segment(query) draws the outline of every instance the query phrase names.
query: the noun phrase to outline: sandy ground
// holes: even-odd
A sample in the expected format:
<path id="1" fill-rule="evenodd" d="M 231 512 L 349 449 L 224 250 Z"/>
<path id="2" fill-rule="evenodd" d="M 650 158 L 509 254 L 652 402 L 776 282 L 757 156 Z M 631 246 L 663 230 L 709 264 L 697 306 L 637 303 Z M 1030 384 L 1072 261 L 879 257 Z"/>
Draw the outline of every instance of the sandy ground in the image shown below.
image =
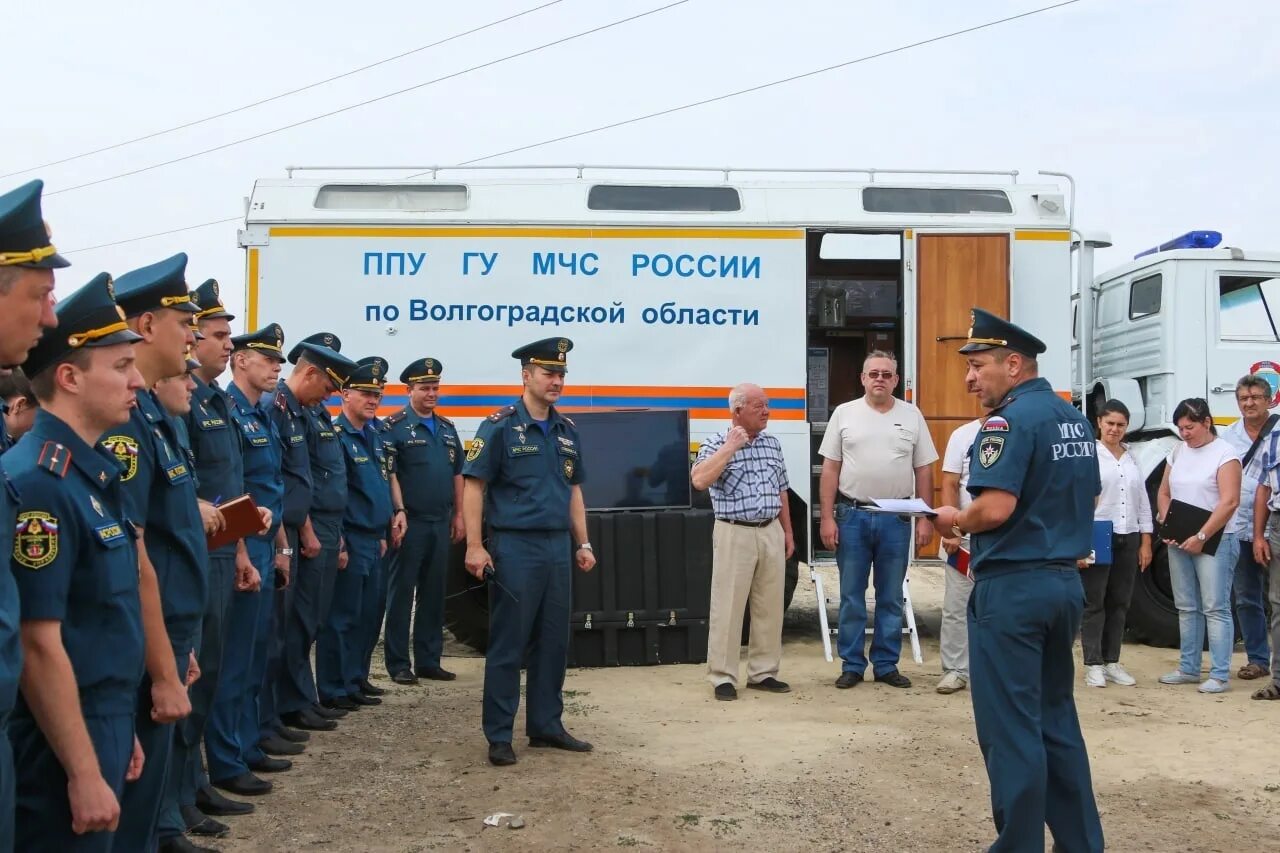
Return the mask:
<path id="1" fill-rule="evenodd" d="M 585 850 L 624 847 L 676 850 L 982 851 L 992 840 L 986 777 L 974 734 L 969 694 L 937 695 L 933 689 L 940 676 L 936 639 L 942 588 L 940 567 L 914 567 L 911 586 L 923 638 L 924 664 L 916 665 L 905 650 L 902 671 L 916 683 L 909 691 L 868 684 L 843 692 L 831 686 L 840 666 L 823 660 L 811 582 L 803 578 L 787 620 L 783 673 L 795 692 L 781 697 L 746 690 L 736 703 L 714 702 L 701 665 L 568 671 L 565 720 L 572 733 L 594 742 L 597 751 L 587 756 L 526 748 L 522 718 L 517 725 L 518 766 L 489 767 L 479 723 L 483 660 L 452 656 L 445 664 L 460 673 L 456 682 L 392 688 L 383 705 L 353 714 L 333 733 L 317 733 L 291 772 L 275 775 L 276 789 L 250 817 L 232 819 L 233 835 L 216 843 L 225 851 L 366 850 Z M 1250 701 L 1252 683 L 1235 681 L 1230 693 L 1210 698 L 1189 687 L 1160 687 L 1155 679 L 1177 662 L 1174 651 L 1126 645 L 1122 660 L 1139 681 L 1137 688 L 1077 689 L 1109 850 L 1271 850 L 1280 831 L 1280 704 Z M 524 829 L 486 828 L 482 820 L 496 811 L 522 815 Z"/>

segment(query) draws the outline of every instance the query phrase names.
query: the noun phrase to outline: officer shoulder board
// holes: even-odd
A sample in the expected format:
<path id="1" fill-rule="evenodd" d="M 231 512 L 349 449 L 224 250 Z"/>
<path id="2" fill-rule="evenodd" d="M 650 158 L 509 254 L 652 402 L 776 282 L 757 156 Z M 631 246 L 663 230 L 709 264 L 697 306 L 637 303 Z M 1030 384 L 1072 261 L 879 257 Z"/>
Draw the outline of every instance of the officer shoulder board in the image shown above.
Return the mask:
<path id="1" fill-rule="evenodd" d="M 401 410 L 384 419 L 382 427 L 383 431 L 388 431 L 407 417 L 407 409 L 401 409 Z"/>
<path id="2" fill-rule="evenodd" d="M 59 443 L 52 441 L 45 441 L 37 461 L 37 467 L 48 471 L 58 478 L 62 478 L 66 476 L 72 457 L 71 450 Z"/>
<path id="3" fill-rule="evenodd" d="M 497 423 L 509 417 L 515 413 L 516 409 L 514 405 L 509 405 L 488 416 L 488 420 L 492 422 Z"/>
<path id="4" fill-rule="evenodd" d="M 288 406 L 285 396 L 282 393 L 276 392 L 273 402 L 275 407 L 276 408 L 283 412 L 287 412 Z"/>
<path id="5" fill-rule="evenodd" d="M 441 423 L 447 426 L 451 427 L 455 426 L 451 420 L 444 416 L 438 413 L 435 413 L 434 417 Z M 515 407 L 512 407 L 513 412 Z"/>
<path id="6" fill-rule="evenodd" d="M 572 419 L 565 415 L 557 412 L 564 421 L 572 428 L 576 429 L 576 425 Z"/>

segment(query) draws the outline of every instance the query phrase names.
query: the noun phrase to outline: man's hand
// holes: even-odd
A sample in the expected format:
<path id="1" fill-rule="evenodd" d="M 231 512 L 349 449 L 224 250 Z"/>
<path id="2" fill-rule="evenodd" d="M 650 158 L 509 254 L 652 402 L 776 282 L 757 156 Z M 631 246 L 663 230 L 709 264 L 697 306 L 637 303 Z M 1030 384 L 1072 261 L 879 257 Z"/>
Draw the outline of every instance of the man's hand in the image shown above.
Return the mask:
<path id="1" fill-rule="evenodd" d="M 584 572 L 589 572 L 596 566 L 596 559 L 593 551 L 589 549 L 580 548 L 576 550 L 575 559 L 578 569 Z"/>
<path id="2" fill-rule="evenodd" d="M 273 517 L 272 511 L 268 508 L 260 507 L 258 509 L 262 526 L 258 532 L 264 534 L 269 531 L 272 525 Z"/>
<path id="3" fill-rule="evenodd" d="M 838 525 L 833 517 L 823 517 L 820 522 L 820 538 L 827 551 L 836 551 L 839 541 L 839 530 Z"/>
<path id="4" fill-rule="evenodd" d="M 784 531 L 784 559 L 789 560 L 795 552 L 795 544 L 794 537 L 791 531 Z"/>
<path id="5" fill-rule="evenodd" d="M 461 512 L 454 514 L 451 524 L 451 542 L 456 544 L 462 541 L 465 537 L 465 525 Z"/>
<path id="6" fill-rule="evenodd" d="M 194 650 L 189 653 L 189 659 L 188 668 L 185 680 L 185 686 L 189 688 L 201 677 L 201 672 Z"/>
<path id="7" fill-rule="evenodd" d="M 203 527 L 206 536 L 213 535 L 226 527 L 226 521 L 220 510 L 211 503 L 203 501 L 198 501 L 198 507 L 201 515 Z"/>
<path id="8" fill-rule="evenodd" d="M 104 830 L 113 831 L 117 828 L 120 812 L 120 805 L 113 790 L 99 772 L 87 778 L 73 778 L 68 781 L 68 793 L 72 816 L 72 828 L 74 833 L 79 834 Z"/>
<path id="9" fill-rule="evenodd" d="M 300 535 L 300 545 L 302 556 L 309 558 L 317 557 L 322 549 L 319 541 L 313 530 L 308 524 L 301 528 Z"/>
<path id="10" fill-rule="evenodd" d="M 749 437 L 747 432 L 742 426 L 734 426 L 728 430 L 723 446 L 730 448 L 731 453 L 735 453 L 747 444 Z"/>
<path id="11" fill-rule="evenodd" d="M 255 591 L 260 588 L 261 584 L 260 574 L 245 554 L 242 560 L 238 554 L 236 563 L 235 590 L 239 592 Z"/>
<path id="12" fill-rule="evenodd" d="M 342 571 L 347 569 L 349 562 L 349 553 L 344 546 L 340 550 L 338 555 L 337 566 L 338 570 Z"/>
<path id="13" fill-rule="evenodd" d="M 920 517 L 916 519 L 915 528 L 915 542 L 917 549 L 923 548 L 929 541 L 932 537 L 934 531 L 932 522 L 926 517 Z"/>
<path id="14" fill-rule="evenodd" d="M 395 512 L 392 518 L 391 527 L 391 540 L 393 547 L 399 547 L 407 530 L 407 515 L 403 512 Z"/>
<path id="15" fill-rule="evenodd" d="M 139 741 L 135 734 L 132 754 L 127 768 L 125 782 L 133 782 L 140 778 L 145 762 L 145 756 Z"/>
<path id="16" fill-rule="evenodd" d="M 955 554 L 959 549 L 962 540 L 958 538 L 943 538 L 941 542 L 944 552 L 949 555 Z"/>
<path id="17" fill-rule="evenodd" d="M 154 722 L 161 724 L 172 723 L 187 717 L 191 711 L 190 701 L 185 685 L 176 679 L 153 683 L 151 689 L 152 706 L 151 717 Z"/>
<path id="18" fill-rule="evenodd" d="M 484 568 L 492 565 L 492 559 L 488 551 L 481 545 L 470 545 L 467 549 L 464 561 L 464 566 L 469 573 L 479 580 L 483 580 Z M 594 565 L 594 557 L 591 564 Z"/>
<path id="19" fill-rule="evenodd" d="M 951 529 L 956 523 L 959 513 L 957 508 L 949 506 L 943 506 L 935 509 L 936 514 L 932 519 L 932 525 L 935 531 L 941 536 L 946 537 L 950 537 L 952 533 Z"/>
<path id="20" fill-rule="evenodd" d="M 1253 546 L 1254 561 L 1264 567 L 1268 567 L 1272 556 L 1272 552 L 1268 540 L 1264 537 L 1256 537 Z"/>
<path id="21" fill-rule="evenodd" d="M 288 556 L 277 553 L 274 557 L 274 568 L 277 575 L 281 580 L 279 587 L 284 588 L 288 586 L 290 579 L 291 560 Z"/>

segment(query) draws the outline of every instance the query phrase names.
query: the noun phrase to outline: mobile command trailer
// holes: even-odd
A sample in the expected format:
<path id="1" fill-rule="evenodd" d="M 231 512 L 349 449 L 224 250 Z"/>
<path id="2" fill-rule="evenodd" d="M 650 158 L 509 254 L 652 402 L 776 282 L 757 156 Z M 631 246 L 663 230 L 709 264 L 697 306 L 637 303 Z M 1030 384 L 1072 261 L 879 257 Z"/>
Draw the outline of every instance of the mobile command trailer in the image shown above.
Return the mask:
<path id="1" fill-rule="evenodd" d="M 1280 406 L 1280 253 L 1217 247 L 1221 234 L 1201 231 L 1188 233 L 1097 277 L 1083 313 L 1092 323 L 1077 326 L 1080 342 L 1092 337 L 1091 358 L 1080 360 L 1082 346 L 1074 347 L 1076 396 L 1084 387 L 1084 405 L 1091 422 L 1106 399 L 1120 399 L 1131 412 L 1129 446 L 1145 478 L 1153 509 L 1168 454 L 1180 440 L 1171 414 L 1182 399 L 1199 397 L 1207 400 L 1216 425 L 1228 425 L 1240 417 L 1235 398 L 1235 382 L 1248 373 L 1260 373 L 1272 386 L 1271 411 Z M 1155 537 L 1152 566 L 1138 577 L 1127 621 L 1136 638 L 1155 645 L 1177 647 L 1179 637 L 1177 611 L 1173 601 L 1165 546 Z"/>
<path id="2" fill-rule="evenodd" d="M 446 364 L 439 407 L 469 439 L 481 419 L 517 398 L 521 390 L 511 350 L 536 338 L 564 334 L 575 342 L 561 408 L 566 411 L 639 407 L 688 410 L 693 445 L 726 426 L 728 389 L 745 380 L 764 386 L 771 401 L 770 431 L 781 440 L 787 461 L 797 556 L 787 567 L 786 597 L 789 604 L 801 559 L 823 558 L 817 527 L 818 446 L 833 407 L 862 393 L 860 374 L 865 354 L 878 348 L 899 354 L 900 392 L 925 412 L 940 453 L 953 429 L 980 414 L 976 400 L 965 392 L 959 348 L 975 305 L 1012 318 L 1046 340 L 1040 371 L 1064 396 L 1070 393 L 1071 240 L 1068 206 L 1061 186 L 1019 184 L 1017 172 L 978 173 L 857 170 L 659 169 L 574 167 L 290 169 L 288 178 L 256 182 L 239 242 L 247 251 L 247 327 L 279 320 L 292 340 L 321 329 L 336 332 L 351 357 L 378 354 L 390 359 L 393 377 L 411 360 L 430 354 Z M 460 637 L 479 637 L 488 623 L 471 610 L 481 596 L 452 598 L 448 623 Z M 406 405 L 406 388 L 389 384 L 381 413 L 387 415 Z M 455 589 L 471 586 L 458 561 Z"/>

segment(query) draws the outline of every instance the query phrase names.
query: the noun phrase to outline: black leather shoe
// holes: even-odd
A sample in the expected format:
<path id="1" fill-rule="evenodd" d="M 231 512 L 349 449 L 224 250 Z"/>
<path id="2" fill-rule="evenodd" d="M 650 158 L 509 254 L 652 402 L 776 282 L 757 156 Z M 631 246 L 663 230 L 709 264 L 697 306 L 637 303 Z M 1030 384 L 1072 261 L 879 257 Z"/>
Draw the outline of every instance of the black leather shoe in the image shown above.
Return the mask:
<path id="1" fill-rule="evenodd" d="M 293 766 L 292 762 L 287 759 L 265 756 L 261 759 L 249 763 L 250 770 L 260 773 L 274 773 L 289 771 Z"/>
<path id="2" fill-rule="evenodd" d="M 279 736 L 285 740 L 293 743 L 304 744 L 310 741 L 310 735 L 307 731 L 291 728 L 283 724 L 276 727 L 275 731 Z"/>
<path id="3" fill-rule="evenodd" d="M 514 765 L 517 761 L 516 755 L 510 742 L 492 742 L 489 744 L 488 757 L 489 762 L 496 766 L 505 766 Z"/>
<path id="4" fill-rule="evenodd" d="M 780 681 L 775 678 L 766 678 L 759 681 L 747 681 L 747 687 L 752 690 L 763 690 L 769 693 L 791 693 L 791 685 L 784 681 Z"/>
<path id="5" fill-rule="evenodd" d="M 273 788 L 273 783 L 259 778 L 251 773 L 246 772 L 238 776 L 212 783 L 218 788 L 240 796 L 258 796 L 270 793 Z"/>
<path id="6" fill-rule="evenodd" d="M 360 692 L 367 696 L 378 697 L 386 694 L 387 690 L 373 685 L 368 679 L 362 679 L 357 685 Z"/>
<path id="7" fill-rule="evenodd" d="M 557 734 L 536 736 L 529 736 L 529 747 L 534 748 L 553 748 L 575 752 L 589 752 L 593 750 L 592 744 L 575 738 L 566 732 Z"/>
<path id="8" fill-rule="evenodd" d="M 337 728 L 337 723 L 333 720 L 324 718 L 314 713 L 309 708 L 301 711 L 289 712 L 282 715 L 283 721 L 292 728 L 309 731 L 331 731 Z"/>
<path id="9" fill-rule="evenodd" d="M 876 681 L 896 688 L 907 688 L 911 687 L 911 681 L 897 670 L 893 670 L 883 675 L 876 676 Z"/>
<path id="10" fill-rule="evenodd" d="M 181 834 L 160 840 L 158 847 L 159 853 L 220 853 L 216 848 L 204 847 L 196 844 Z"/>
<path id="11" fill-rule="evenodd" d="M 835 686 L 841 689 L 847 689 L 855 687 L 865 679 L 861 673 L 845 671 L 836 679 Z"/>
<path id="12" fill-rule="evenodd" d="M 253 813 L 256 808 L 253 804 L 231 800 L 211 786 L 199 788 L 196 794 L 196 808 L 205 815 L 216 816 L 238 816 Z"/>
<path id="13" fill-rule="evenodd" d="M 353 701 L 351 697 L 344 696 L 320 701 L 323 708 L 336 709 L 349 712 L 357 710 L 362 706 Z"/>
<path id="14" fill-rule="evenodd" d="M 369 696 L 359 692 L 350 694 L 346 697 L 349 701 L 359 706 L 373 706 L 382 704 L 382 700 L 375 696 Z"/>
<path id="15" fill-rule="evenodd" d="M 206 816 L 196 806 L 180 806 L 180 813 L 188 833 L 198 836 L 216 838 L 225 837 L 229 832 L 229 826 Z"/>
<path id="16" fill-rule="evenodd" d="M 258 747 L 266 754 L 272 756 L 288 756 L 301 754 L 304 750 L 304 745 L 289 741 L 278 735 L 272 736 L 258 740 Z"/>
<path id="17" fill-rule="evenodd" d="M 418 677 L 408 670 L 402 670 L 392 675 L 391 678 L 394 683 L 404 685 L 414 685 L 418 683 Z"/>
<path id="18" fill-rule="evenodd" d="M 424 667 L 415 669 L 415 674 L 419 677 L 433 680 L 448 681 L 456 680 L 456 674 L 445 670 L 438 666 L 433 667 Z"/>
<path id="19" fill-rule="evenodd" d="M 330 720 L 340 720 L 348 714 L 348 710 L 340 708 L 331 708 L 317 703 L 312 705 L 309 709 L 311 713 L 323 719 Z"/>
<path id="20" fill-rule="evenodd" d="M 727 682 L 715 686 L 714 691 L 714 695 L 717 700 L 724 701 L 732 701 L 737 699 L 738 695 L 736 689 L 733 684 Z"/>

